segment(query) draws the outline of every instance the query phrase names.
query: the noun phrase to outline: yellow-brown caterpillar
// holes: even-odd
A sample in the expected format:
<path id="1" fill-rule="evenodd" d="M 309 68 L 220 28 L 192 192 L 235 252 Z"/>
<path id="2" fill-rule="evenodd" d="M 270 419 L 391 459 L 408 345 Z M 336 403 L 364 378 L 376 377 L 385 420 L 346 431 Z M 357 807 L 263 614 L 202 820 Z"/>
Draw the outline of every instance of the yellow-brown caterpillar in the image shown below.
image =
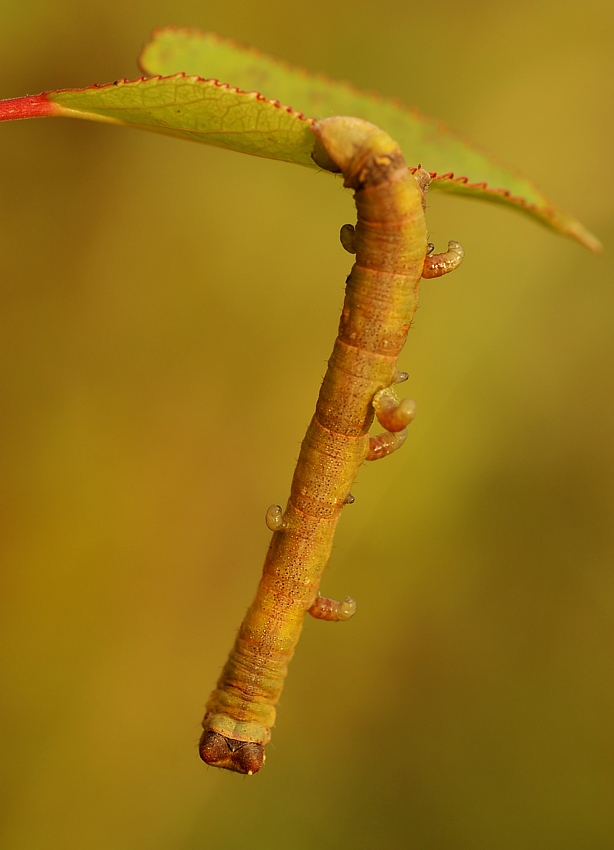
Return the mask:
<path id="1" fill-rule="evenodd" d="M 283 684 L 307 611 L 322 619 L 349 619 L 356 605 L 349 597 L 340 603 L 318 595 L 320 580 L 330 554 L 334 532 L 344 505 L 352 502 L 351 488 L 362 461 L 383 456 L 401 445 L 416 407 L 410 400 L 400 402 L 389 387 L 406 379 L 408 374 L 397 371 L 397 359 L 404 344 L 417 306 L 419 280 L 425 271 L 431 276 L 451 270 L 455 259 L 427 257 L 427 234 L 424 213 L 424 193 L 429 174 L 420 169 L 415 178 L 409 171 L 398 145 L 380 128 L 356 118 L 327 118 L 312 126 L 317 140 L 313 159 L 322 167 L 343 173 L 345 186 L 354 189 L 358 224 L 342 229 L 342 244 L 357 257 L 348 279 L 339 330 L 319 396 L 314 416 L 303 441 L 286 510 L 274 504 L 267 512 L 267 525 L 274 532 L 255 599 L 248 610 L 220 678 L 207 703 L 199 754 L 206 763 L 250 775 L 260 769 Z M 386 433 L 370 439 L 369 432 L 375 413 Z"/>

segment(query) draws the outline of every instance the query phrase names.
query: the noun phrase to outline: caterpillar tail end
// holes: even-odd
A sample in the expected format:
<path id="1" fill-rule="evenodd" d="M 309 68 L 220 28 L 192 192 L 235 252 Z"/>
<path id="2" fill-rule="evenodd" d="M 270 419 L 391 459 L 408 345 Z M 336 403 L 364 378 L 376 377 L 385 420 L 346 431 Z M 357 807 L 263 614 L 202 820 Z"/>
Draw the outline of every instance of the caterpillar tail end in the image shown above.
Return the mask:
<path id="1" fill-rule="evenodd" d="M 207 764 L 214 767 L 225 769 L 245 775 L 253 775 L 260 770 L 265 760 L 264 745 L 254 742 L 246 742 L 228 738 L 210 729 L 205 729 L 199 743 L 199 753 L 202 760 Z"/>

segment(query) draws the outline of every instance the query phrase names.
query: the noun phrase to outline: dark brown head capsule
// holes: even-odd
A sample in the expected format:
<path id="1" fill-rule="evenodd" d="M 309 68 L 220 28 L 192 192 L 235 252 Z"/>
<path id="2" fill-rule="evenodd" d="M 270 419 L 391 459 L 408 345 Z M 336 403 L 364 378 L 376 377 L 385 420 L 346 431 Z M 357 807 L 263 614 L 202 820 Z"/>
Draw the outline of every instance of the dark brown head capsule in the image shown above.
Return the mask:
<path id="1" fill-rule="evenodd" d="M 199 753 L 202 760 L 209 765 L 248 775 L 252 775 L 258 772 L 264 763 L 265 758 L 263 745 L 255 742 L 245 742 L 227 738 L 211 729 L 206 729 L 202 734 L 199 745 Z"/>

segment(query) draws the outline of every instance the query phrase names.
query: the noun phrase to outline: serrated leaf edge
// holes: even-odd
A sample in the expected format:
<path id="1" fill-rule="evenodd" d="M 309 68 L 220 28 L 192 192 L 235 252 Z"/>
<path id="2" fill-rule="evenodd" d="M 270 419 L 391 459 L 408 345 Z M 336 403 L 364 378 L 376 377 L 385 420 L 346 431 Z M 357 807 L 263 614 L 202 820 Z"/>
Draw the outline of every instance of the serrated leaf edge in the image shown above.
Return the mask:
<path id="1" fill-rule="evenodd" d="M 572 237 L 594 253 L 600 253 L 603 248 L 602 243 L 576 219 L 549 203 L 541 206 L 527 202 L 522 196 L 515 195 L 508 189 L 491 187 L 485 182 L 472 183 L 466 176 L 455 176 L 453 172 L 438 174 L 434 172 L 429 172 L 431 179 L 431 189 L 442 191 L 451 191 L 446 189 L 446 184 L 450 183 L 468 190 L 474 189 L 481 193 L 474 198 L 495 201 L 499 200 L 511 204 L 521 212 L 526 213 L 540 220 L 545 226 Z M 460 189 L 459 193 L 467 197 L 471 197 Z M 413 172 L 415 168 L 409 168 Z"/>
<path id="2" fill-rule="evenodd" d="M 45 96 L 54 102 L 52 95 L 67 93 L 79 93 L 141 83 L 145 85 L 152 82 L 165 81 L 175 79 L 183 79 L 212 84 L 220 88 L 243 95 L 255 95 L 256 100 L 267 103 L 288 113 L 309 124 L 315 123 L 316 119 L 306 116 L 301 112 L 275 99 L 267 98 L 256 90 L 245 90 L 214 78 L 204 78 L 198 75 L 190 75 L 183 72 L 165 76 L 163 75 L 143 76 L 132 79 L 122 78 L 109 83 L 100 84 L 96 83 L 89 86 L 45 91 L 39 97 Z"/>

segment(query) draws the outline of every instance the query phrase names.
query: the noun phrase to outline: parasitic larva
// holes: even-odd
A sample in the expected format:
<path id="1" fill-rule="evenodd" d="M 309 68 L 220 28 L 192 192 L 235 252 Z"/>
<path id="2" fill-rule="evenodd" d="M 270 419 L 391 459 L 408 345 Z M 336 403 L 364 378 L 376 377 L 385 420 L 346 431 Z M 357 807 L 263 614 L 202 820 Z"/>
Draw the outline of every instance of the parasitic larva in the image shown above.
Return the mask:
<path id="1" fill-rule="evenodd" d="M 414 178 L 418 184 L 423 194 L 423 210 L 425 206 L 424 197 L 427 191 L 431 181 L 431 177 L 428 171 L 427 171 L 419 164 L 413 173 Z"/>
<path id="2" fill-rule="evenodd" d="M 387 431 L 394 432 L 400 431 L 407 427 L 413 420 L 416 414 L 416 404 L 414 400 L 407 398 L 400 401 L 391 386 L 376 393 L 373 400 L 373 405 L 378 421 Z"/>
<path id="3" fill-rule="evenodd" d="M 354 254 L 356 253 L 355 244 L 355 227 L 351 224 L 344 224 L 340 230 L 340 241 L 344 249 L 349 253 Z"/>
<path id="4" fill-rule="evenodd" d="M 272 531 L 279 531 L 283 526 L 283 511 L 280 505 L 272 504 L 266 511 L 265 519 L 267 527 Z"/>
<path id="5" fill-rule="evenodd" d="M 355 601 L 351 596 L 346 596 L 344 600 L 338 601 L 318 594 L 313 604 L 309 609 L 309 613 L 313 618 L 329 621 L 345 621 L 351 618 L 355 614 L 357 606 Z"/>
<path id="6" fill-rule="evenodd" d="M 374 397 L 373 404 L 376 416 L 380 424 L 387 430 L 383 433 L 370 437 L 369 442 L 369 451 L 366 457 L 368 461 L 376 460 L 387 456 L 400 448 L 404 443 L 407 437 L 407 426 L 413 421 L 416 411 L 416 405 L 413 400 L 407 398 L 400 401 L 392 387 L 387 387 L 377 392 Z"/>
<path id="7" fill-rule="evenodd" d="M 445 253 L 437 254 L 428 254 L 425 259 L 422 275 L 423 278 L 435 278 L 446 274 L 454 270 L 460 266 L 464 257 L 464 250 L 461 244 L 452 240 L 448 242 L 448 249 Z"/>
<path id="8" fill-rule="evenodd" d="M 384 432 L 370 438 L 369 445 L 369 451 L 366 457 L 367 462 L 383 458 L 391 454 L 400 448 L 404 443 L 408 434 L 407 429 L 395 432 Z"/>

